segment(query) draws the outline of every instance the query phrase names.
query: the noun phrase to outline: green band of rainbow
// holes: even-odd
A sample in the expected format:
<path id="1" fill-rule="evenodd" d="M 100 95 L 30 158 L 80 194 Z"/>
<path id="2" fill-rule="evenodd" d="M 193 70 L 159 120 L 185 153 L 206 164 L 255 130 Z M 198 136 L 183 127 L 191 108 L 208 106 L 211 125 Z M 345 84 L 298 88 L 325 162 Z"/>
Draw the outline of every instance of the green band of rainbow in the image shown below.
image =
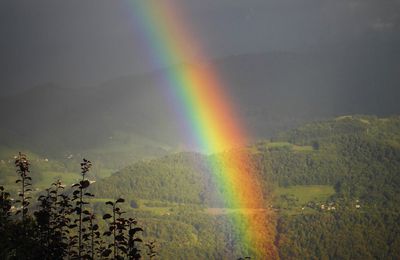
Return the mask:
<path id="1" fill-rule="evenodd" d="M 233 152 L 226 153 L 222 152 L 238 147 L 244 147 L 247 141 L 246 134 L 234 111 L 234 107 L 225 91 L 224 86 L 217 75 L 216 70 L 208 64 L 203 64 L 189 67 L 180 66 L 166 75 L 166 81 L 179 102 L 188 126 L 200 150 L 208 154 L 219 153 L 215 156 L 211 166 L 213 170 L 216 182 L 219 188 L 224 191 L 224 202 L 231 207 L 243 209 L 241 214 L 233 214 L 233 221 L 244 247 L 250 248 L 259 255 L 265 255 L 266 246 L 263 238 L 266 234 L 265 222 L 252 214 L 250 209 L 265 209 L 261 187 L 254 171 L 250 166 L 251 160 L 246 153 L 237 149 Z M 189 60 L 203 56 L 200 46 L 188 27 L 189 22 L 178 9 L 174 2 L 166 0 L 131 0 L 130 3 L 134 9 L 135 21 L 139 23 L 144 32 L 153 53 L 153 59 L 160 65 L 166 65 L 176 61 Z"/>

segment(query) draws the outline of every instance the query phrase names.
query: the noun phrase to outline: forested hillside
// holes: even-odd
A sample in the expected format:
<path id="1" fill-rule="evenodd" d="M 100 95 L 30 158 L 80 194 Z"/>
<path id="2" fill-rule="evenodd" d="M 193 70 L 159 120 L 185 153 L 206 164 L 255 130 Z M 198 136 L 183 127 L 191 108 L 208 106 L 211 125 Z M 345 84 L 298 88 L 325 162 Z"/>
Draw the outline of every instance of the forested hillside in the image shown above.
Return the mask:
<path id="1" fill-rule="evenodd" d="M 284 259 L 336 258 L 370 259 L 377 258 L 400 258 L 400 117 L 382 118 L 362 116 L 345 116 L 328 121 L 312 123 L 281 134 L 270 140 L 260 142 L 243 150 L 252 157 L 253 165 L 247 166 L 259 171 L 259 181 L 263 183 L 267 203 L 265 212 L 272 235 L 270 247 L 271 257 L 280 257 Z M 244 249 L 235 243 L 234 232 L 222 228 L 220 221 L 227 221 L 228 214 L 244 214 L 238 209 L 232 209 L 222 205 L 219 199 L 225 195 L 213 182 L 213 174 L 208 167 L 207 161 L 213 158 L 202 155 L 188 153 L 171 155 L 161 159 L 137 163 L 93 185 L 93 191 L 100 197 L 113 197 L 120 193 L 131 200 L 132 209 L 150 227 L 145 235 L 160 242 L 160 254 L 169 255 L 179 252 L 186 256 L 200 257 L 224 255 L 219 248 L 231 248 L 236 255 L 251 254 L 251 250 Z M 183 236 L 185 243 L 177 243 Z"/>
<path id="2" fill-rule="evenodd" d="M 127 203 L 121 210 L 135 217 L 143 230 L 142 237 L 145 243 L 155 241 L 155 249 L 160 259 L 235 259 L 248 256 L 258 259 L 265 257 L 269 259 L 399 259 L 400 253 L 400 117 L 381 118 L 370 116 L 344 116 L 327 121 L 310 123 L 240 149 L 219 154 L 206 155 L 190 152 L 173 154 L 157 159 L 139 161 L 105 178 L 100 178 L 101 166 L 93 167 L 87 178 L 92 181 L 88 193 L 96 195 L 87 199 L 96 214 L 103 215 L 110 211 L 105 203 L 123 197 Z M 225 202 L 226 191 L 215 181 L 221 177 L 216 158 L 221 155 L 227 158 L 237 152 L 245 153 L 251 163 L 239 166 L 257 173 L 252 181 L 262 185 L 265 199 L 264 208 L 250 209 L 235 208 Z M 68 183 L 80 178 L 78 165 L 73 166 L 74 159 L 65 164 L 33 155 L 31 159 L 32 195 L 36 198 L 53 180 L 61 179 Z M 230 221 L 237 215 L 251 214 L 266 225 L 265 246 L 268 250 L 268 256 L 257 256 L 251 245 L 246 246 L 241 242 L 243 234 L 237 232 L 239 223 Z M 17 197 L 16 193 L 19 183 L 15 183 L 15 175 L 7 162 L 1 160 L 0 179 L 12 196 Z M 99 219 L 100 229 L 108 224 Z M 32 202 L 33 211 L 37 204 Z M 145 253 L 145 247 L 138 247 Z"/>

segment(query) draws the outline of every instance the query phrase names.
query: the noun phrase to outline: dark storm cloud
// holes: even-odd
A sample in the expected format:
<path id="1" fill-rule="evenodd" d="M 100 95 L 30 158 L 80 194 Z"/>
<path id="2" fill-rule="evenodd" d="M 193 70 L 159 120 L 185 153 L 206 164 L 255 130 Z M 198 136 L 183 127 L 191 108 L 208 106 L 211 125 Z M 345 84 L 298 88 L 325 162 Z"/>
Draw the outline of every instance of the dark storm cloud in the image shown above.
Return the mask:
<path id="1" fill-rule="evenodd" d="M 399 1 L 361 0 L 341 0 L 337 1 L 305 0 L 296 1 L 291 0 L 249 1 L 221 1 L 198 2 L 195 8 L 190 9 L 197 25 L 201 28 L 203 34 L 209 37 L 204 37 L 205 41 L 213 41 L 210 46 L 224 48 L 230 48 L 234 51 L 241 48 L 254 49 L 261 51 L 276 49 L 300 49 L 310 47 L 333 44 L 340 42 L 356 40 L 370 33 L 380 27 L 388 29 L 386 37 L 393 37 L 398 30 L 400 9 Z M 220 46 L 215 46 L 215 42 L 219 42 Z M 212 20 L 203 19 L 211 16 Z"/>
<path id="2" fill-rule="evenodd" d="M 137 73 L 151 69 L 144 44 L 132 18 L 133 13 L 126 1 L 95 0 L 91 1 L 71 0 L 67 1 L 41 0 L 32 1 L 6 0 L 0 2 L 0 64 L 1 74 L 0 79 L 1 89 L 0 94 L 4 94 L 50 81 L 69 86 L 96 84 L 101 81 L 122 75 Z M 334 47 L 349 44 L 353 46 L 373 45 L 379 48 L 381 43 L 397 44 L 400 30 L 400 1 L 393 0 L 203 0 L 172 1 L 182 7 L 196 35 L 204 46 L 211 58 L 244 53 L 265 52 L 281 50 L 304 51 L 315 48 Z"/>
<path id="3" fill-rule="evenodd" d="M 126 13 L 119 4 L 113 1 L 40 1 L 12 1 L 2 2 L 0 18 L 0 32 L 3 39 L 0 44 L 0 50 L 2 58 L 0 62 L 2 71 L 1 82 L 3 86 L 12 87 L 27 87 L 49 81 L 59 82 L 63 84 L 82 82 L 82 83 L 103 80 L 133 71 L 141 56 L 134 47 L 134 36 Z"/>

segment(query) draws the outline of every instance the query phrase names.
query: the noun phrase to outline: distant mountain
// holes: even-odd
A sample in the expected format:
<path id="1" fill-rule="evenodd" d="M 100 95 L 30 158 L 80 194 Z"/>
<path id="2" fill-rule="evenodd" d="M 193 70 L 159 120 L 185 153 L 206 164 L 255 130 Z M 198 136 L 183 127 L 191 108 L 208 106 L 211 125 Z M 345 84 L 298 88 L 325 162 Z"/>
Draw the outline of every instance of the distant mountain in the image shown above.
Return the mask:
<path id="1" fill-rule="evenodd" d="M 231 57 L 217 62 L 217 66 L 243 116 L 254 135 L 260 137 L 264 137 L 283 129 L 288 129 L 302 122 L 346 114 L 366 114 L 385 115 L 396 114 L 400 112 L 400 105 L 397 101 L 400 96 L 400 91 L 398 87 L 400 80 L 400 53 L 391 50 L 363 49 L 355 53 L 344 50 L 340 52 L 331 52 L 327 51 L 301 54 L 289 53 L 256 54 Z M 393 57 L 393 53 L 397 53 L 397 57 Z"/>
<path id="2" fill-rule="evenodd" d="M 280 130 L 288 129 L 306 121 L 344 114 L 355 113 L 386 115 L 398 113 L 400 109 L 398 85 L 400 81 L 400 53 L 396 59 L 391 50 L 381 50 L 371 49 L 350 53 L 346 51 L 338 52 L 284 53 L 249 54 L 229 57 L 212 62 L 232 99 L 239 116 L 243 118 L 246 125 L 254 139 L 271 137 Z M 185 143 L 184 135 L 180 132 L 182 122 L 177 112 L 170 90 L 165 84 L 164 76 L 171 70 L 194 68 L 197 66 L 186 65 L 143 75 L 122 77 L 106 82 L 101 86 L 80 89 L 64 88 L 51 84 L 33 88 L 16 96 L 0 98 L 1 136 L 0 144 L 11 146 L 27 146 L 36 151 L 49 152 L 82 151 L 107 147 L 124 147 L 128 143 L 131 151 L 138 152 L 146 150 L 143 155 L 165 154 L 169 150 L 180 146 Z"/>

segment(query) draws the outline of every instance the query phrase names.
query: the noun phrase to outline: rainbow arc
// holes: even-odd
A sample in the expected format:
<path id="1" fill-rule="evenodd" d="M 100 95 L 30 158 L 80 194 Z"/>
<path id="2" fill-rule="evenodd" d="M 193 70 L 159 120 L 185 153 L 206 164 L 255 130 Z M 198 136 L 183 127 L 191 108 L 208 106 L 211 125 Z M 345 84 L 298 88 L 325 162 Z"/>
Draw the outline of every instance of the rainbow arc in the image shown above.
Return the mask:
<path id="1" fill-rule="evenodd" d="M 172 69 L 166 76 L 165 82 L 176 98 L 188 130 L 194 139 L 198 149 L 208 154 L 216 154 L 210 163 L 216 184 L 223 191 L 224 201 L 227 206 L 234 208 L 241 209 L 242 214 L 232 214 L 232 222 L 242 245 L 259 256 L 265 256 L 267 247 L 265 238 L 268 234 L 265 220 L 260 218 L 260 214 L 253 214 L 254 210 L 264 210 L 265 206 L 261 185 L 258 181 L 259 177 L 249 165 L 252 165 L 251 159 L 246 152 L 239 148 L 247 145 L 247 136 L 243 125 L 239 120 L 225 87 L 216 70 L 210 64 L 202 63 L 193 67 Z M 186 19 L 174 1 L 136 0 L 129 0 L 134 12 L 135 20 L 140 26 L 151 48 L 153 62 L 160 66 L 165 66 L 173 61 L 197 59 L 204 56 L 198 40 L 194 36 L 193 31 L 189 28 L 190 20 Z"/>

